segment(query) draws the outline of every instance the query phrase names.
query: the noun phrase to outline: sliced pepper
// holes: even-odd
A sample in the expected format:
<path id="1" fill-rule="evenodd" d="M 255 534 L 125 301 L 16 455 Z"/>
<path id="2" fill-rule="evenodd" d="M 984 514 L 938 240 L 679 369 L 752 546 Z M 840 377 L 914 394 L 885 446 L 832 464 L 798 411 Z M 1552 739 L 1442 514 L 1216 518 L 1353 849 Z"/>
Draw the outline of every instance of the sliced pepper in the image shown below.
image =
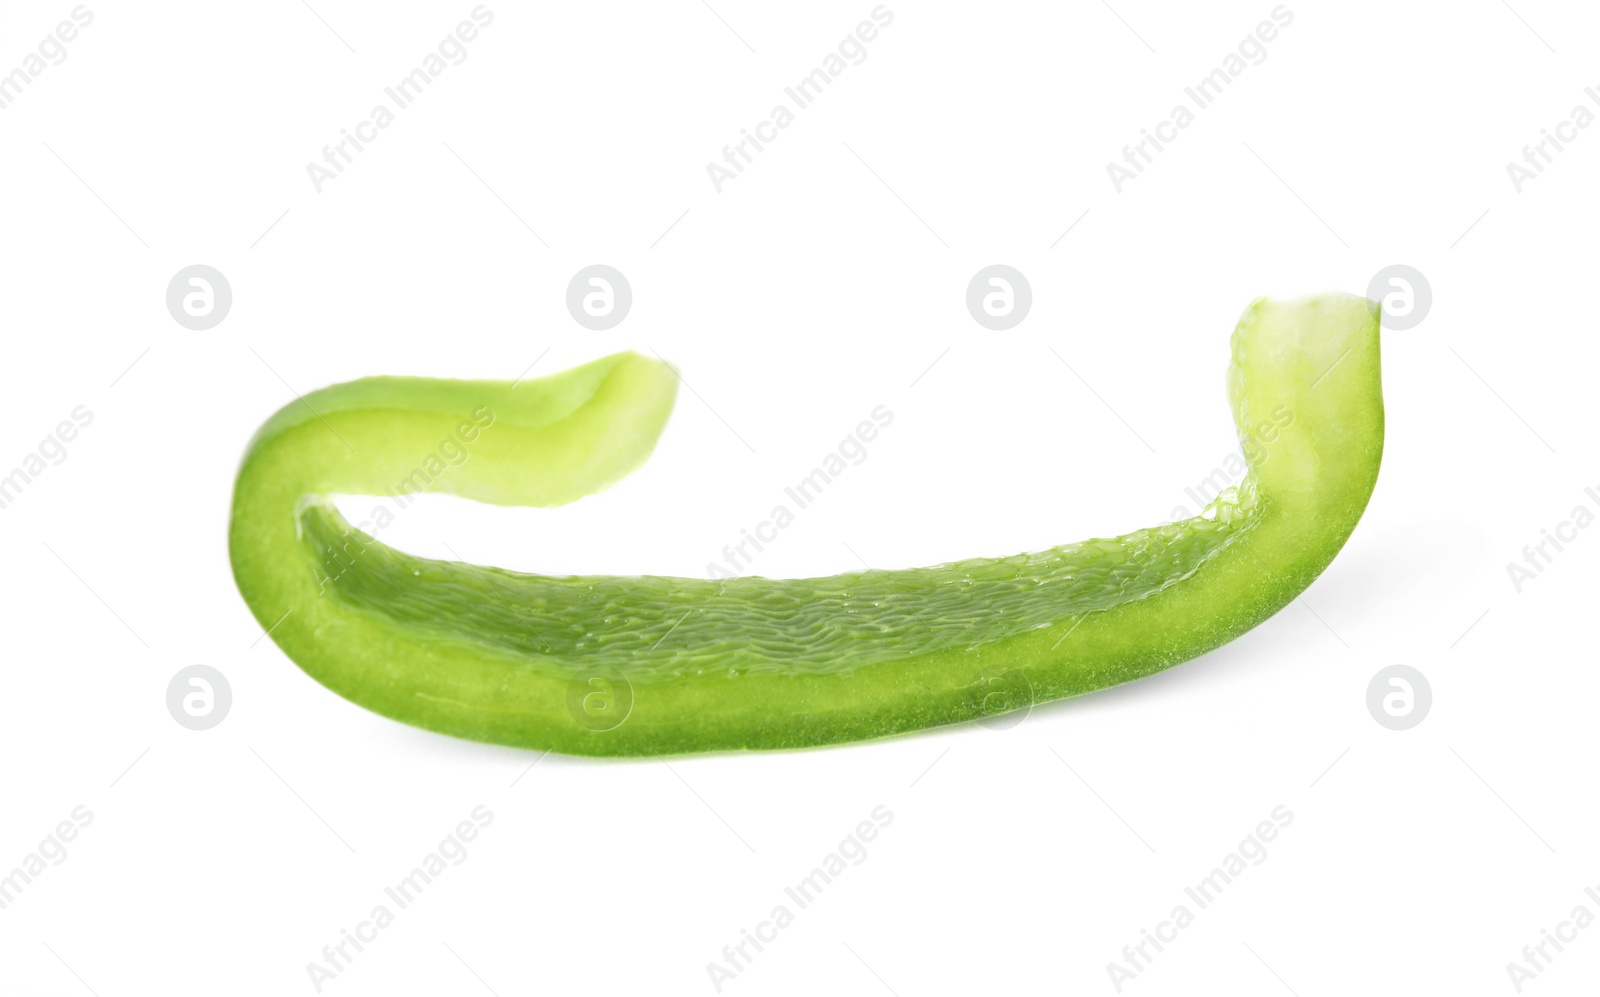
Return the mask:
<path id="1" fill-rule="evenodd" d="M 320 683 L 357 704 L 408 724 L 468 739 L 583 755 L 655 755 L 720 750 L 788 748 L 860 740 L 970 720 L 1139 679 L 1214 649 L 1262 622 L 1294 599 L 1331 561 L 1356 526 L 1377 479 L 1383 439 L 1378 306 L 1362 298 L 1329 294 L 1286 303 L 1261 298 L 1247 308 L 1233 335 L 1228 393 L 1250 471 L 1195 518 L 1126 534 L 1007 557 L 809 579 L 547 576 L 412 556 L 352 527 L 334 506 L 336 495 L 441 492 L 502 505 L 556 507 L 611 485 L 646 460 L 668 420 L 679 378 L 663 362 L 624 352 L 548 377 L 518 383 L 377 377 L 336 385 L 305 396 L 270 418 L 248 447 L 235 486 L 229 548 L 237 584 L 254 615 L 284 652 Z"/>

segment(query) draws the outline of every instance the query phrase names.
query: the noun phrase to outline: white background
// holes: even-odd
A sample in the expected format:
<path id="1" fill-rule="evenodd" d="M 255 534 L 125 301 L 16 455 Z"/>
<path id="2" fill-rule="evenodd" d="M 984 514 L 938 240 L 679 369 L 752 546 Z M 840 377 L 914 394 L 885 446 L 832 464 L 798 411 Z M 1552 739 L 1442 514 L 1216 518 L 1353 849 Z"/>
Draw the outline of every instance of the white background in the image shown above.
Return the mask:
<path id="1" fill-rule="evenodd" d="M 1290 2 L 1294 23 L 1120 195 L 1105 171 L 1270 14 L 1271 2 L 890 4 L 894 23 L 720 195 L 704 169 L 871 13 L 870 1 L 491 5 L 494 23 L 320 195 L 305 170 L 469 14 L 473 3 L 90 4 L 95 22 L 1 114 L 1 471 L 18 465 L 79 404 L 95 420 L 0 516 L 4 625 L 0 872 L 19 862 L 79 804 L 94 821 L 0 916 L 0 991 L 45 994 L 311 994 L 307 969 L 478 804 L 495 814 L 477 842 L 323 993 L 717 993 L 706 971 L 880 804 L 894 822 L 722 992 L 776 994 L 1116 993 L 1106 970 L 1280 804 L 1291 826 L 1123 992 L 1141 994 L 1515 994 L 1506 968 L 1600 884 L 1594 787 L 1596 529 L 1587 530 L 1518 594 L 1505 566 L 1594 497 L 1594 236 L 1600 128 L 1590 127 L 1519 195 L 1505 168 L 1600 85 L 1596 11 L 1574 2 Z M 401 726 L 348 704 L 308 679 L 262 635 L 233 586 L 224 541 L 233 471 L 253 429 L 298 391 L 377 372 L 494 378 L 553 371 L 622 348 L 660 351 L 689 385 L 650 465 L 608 493 L 561 510 L 492 510 L 443 499 L 416 503 L 384 540 L 423 553 L 539 571 L 703 573 L 870 411 L 885 404 L 895 422 L 755 566 L 781 577 L 1029 550 L 1166 521 L 1233 448 L 1222 378 L 1233 319 L 1255 295 L 1351 290 L 1394 262 L 1427 274 L 1435 304 L 1416 329 L 1384 333 L 1387 454 L 1366 518 L 1334 565 L 1293 606 L 1223 650 L 1131 686 L 1041 708 L 1006 731 L 975 726 L 800 753 L 592 763 L 466 743 Z M 1016 266 L 1032 281 L 1034 309 L 1015 330 L 986 331 L 964 309 L 968 278 L 992 262 Z M 181 328 L 163 305 L 168 279 L 193 262 L 220 268 L 235 292 L 232 313 L 210 332 Z M 1395 662 L 1419 667 L 1433 684 L 1433 712 L 1413 731 L 1384 730 L 1365 709 L 1367 681 Z M 581 329 L 564 309 L 568 278 L 598 261 L 632 280 L 633 312 L 609 333 Z M 199 662 L 224 671 L 235 701 L 222 725 L 198 734 L 174 723 L 163 701 L 172 674 Z M 0 73 L 17 67 L 73 5 L 11 0 L 0 17 Z M 1527 989 L 1545 996 L 1589 992 L 1600 974 L 1600 928 L 1590 927 Z"/>

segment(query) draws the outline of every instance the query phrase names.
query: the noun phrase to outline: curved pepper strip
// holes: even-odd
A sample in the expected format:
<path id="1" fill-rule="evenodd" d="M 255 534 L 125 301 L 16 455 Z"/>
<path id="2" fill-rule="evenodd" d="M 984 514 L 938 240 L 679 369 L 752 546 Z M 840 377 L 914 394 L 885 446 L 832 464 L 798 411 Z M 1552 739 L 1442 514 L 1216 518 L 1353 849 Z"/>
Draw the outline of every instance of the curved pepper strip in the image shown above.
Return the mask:
<path id="1" fill-rule="evenodd" d="M 679 379 L 666 364 L 627 352 L 548 377 L 519 383 L 378 377 L 327 387 L 277 412 L 252 440 L 237 477 L 229 546 L 237 585 L 263 629 L 311 676 L 344 697 L 384 716 L 457 737 L 583 755 L 653 755 L 716 750 L 787 748 L 864 739 L 964 721 L 1127 682 L 1193 658 L 1242 634 L 1289 603 L 1330 563 L 1360 518 L 1377 479 L 1383 440 L 1377 306 L 1361 298 L 1334 294 L 1291 302 L 1255 301 L 1234 332 L 1228 391 L 1250 473 L 1196 518 L 1124 535 L 1010 557 L 810 579 L 540 576 L 410 556 L 352 528 L 332 505 L 334 496 L 427 490 L 503 505 L 558 506 L 607 487 L 644 462 L 668 419 Z"/>

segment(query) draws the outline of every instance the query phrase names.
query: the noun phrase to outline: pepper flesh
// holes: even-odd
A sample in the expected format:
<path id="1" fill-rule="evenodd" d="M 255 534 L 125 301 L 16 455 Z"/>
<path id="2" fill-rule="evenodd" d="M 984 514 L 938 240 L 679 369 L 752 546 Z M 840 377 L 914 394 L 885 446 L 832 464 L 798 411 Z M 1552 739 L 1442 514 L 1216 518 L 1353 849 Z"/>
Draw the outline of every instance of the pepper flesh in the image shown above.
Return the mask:
<path id="1" fill-rule="evenodd" d="M 273 415 L 252 440 L 238 474 L 229 549 L 239 590 L 272 639 L 310 675 L 345 698 L 396 720 L 463 738 L 584 755 L 655 755 L 716 750 L 787 748 L 859 740 L 969 720 L 1142 678 L 1218 647 L 1266 619 L 1298 595 L 1332 560 L 1358 522 L 1377 479 L 1383 440 L 1377 306 L 1359 297 L 1328 295 L 1287 302 L 1257 299 L 1234 332 L 1228 391 L 1250 472 L 1198 517 L 1125 535 L 1009 557 L 809 579 L 547 576 L 413 557 L 352 528 L 332 504 L 335 496 L 413 488 L 505 505 L 558 506 L 607 487 L 647 459 L 670 413 L 679 379 L 664 363 L 625 352 L 545 378 L 517 383 L 380 377 L 323 388 Z"/>

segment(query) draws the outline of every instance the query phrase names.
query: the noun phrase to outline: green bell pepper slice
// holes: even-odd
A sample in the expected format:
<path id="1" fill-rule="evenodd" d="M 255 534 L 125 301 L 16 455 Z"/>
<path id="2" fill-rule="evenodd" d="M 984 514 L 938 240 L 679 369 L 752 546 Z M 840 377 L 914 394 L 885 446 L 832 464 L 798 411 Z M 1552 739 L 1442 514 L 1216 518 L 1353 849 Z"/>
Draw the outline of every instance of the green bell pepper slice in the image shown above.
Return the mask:
<path id="1" fill-rule="evenodd" d="M 270 417 L 250 443 L 238 473 L 231 516 L 230 553 L 238 588 L 256 618 L 288 656 L 325 687 L 383 716 L 460 738 L 582 755 L 660 755 L 721 750 L 789 748 L 861 740 L 970 720 L 1136 680 L 1212 650 L 1262 622 L 1294 599 L 1333 560 L 1363 513 L 1378 474 L 1383 438 L 1378 306 L 1357 296 L 1327 295 L 1287 302 L 1259 299 L 1247 308 L 1233 335 L 1227 386 L 1249 473 L 1196 517 L 1127 534 L 1007 557 L 809 579 L 549 576 L 414 557 L 352 527 L 334 507 L 334 496 L 443 492 L 498 505 L 555 507 L 605 488 L 638 467 L 652 451 L 672 409 L 679 377 L 663 362 L 624 352 L 548 377 L 516 383 L 376 376 L 315 391 Z"/>

